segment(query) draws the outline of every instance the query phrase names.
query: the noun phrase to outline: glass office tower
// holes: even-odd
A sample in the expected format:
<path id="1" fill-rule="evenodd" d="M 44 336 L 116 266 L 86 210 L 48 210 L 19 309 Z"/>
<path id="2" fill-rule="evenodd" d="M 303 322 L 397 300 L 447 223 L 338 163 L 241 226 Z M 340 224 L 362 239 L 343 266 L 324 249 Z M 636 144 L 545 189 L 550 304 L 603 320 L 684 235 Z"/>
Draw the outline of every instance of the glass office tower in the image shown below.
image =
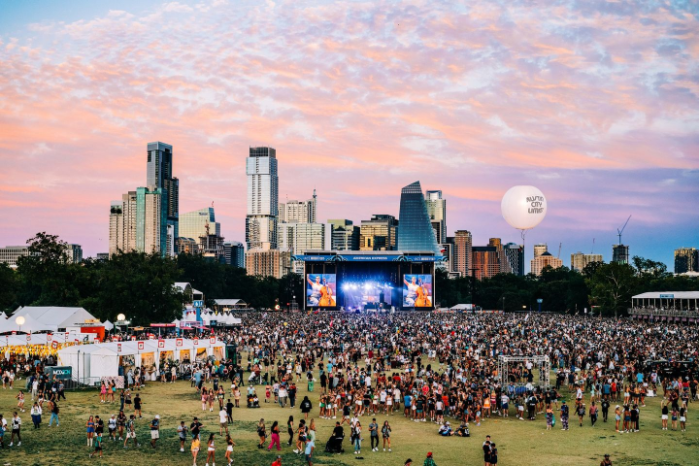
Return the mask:
<path id="1" fill-rule="evenodd" d="M 438 256 L 442 255 L 436 241 L 435 232 L 433 228 L 428 214 L 424 196 L 422 192 L 420 183 L 417 181 L 402 189 L 400 205 L 397 249 L 400 251 L 432 251 Z"/>

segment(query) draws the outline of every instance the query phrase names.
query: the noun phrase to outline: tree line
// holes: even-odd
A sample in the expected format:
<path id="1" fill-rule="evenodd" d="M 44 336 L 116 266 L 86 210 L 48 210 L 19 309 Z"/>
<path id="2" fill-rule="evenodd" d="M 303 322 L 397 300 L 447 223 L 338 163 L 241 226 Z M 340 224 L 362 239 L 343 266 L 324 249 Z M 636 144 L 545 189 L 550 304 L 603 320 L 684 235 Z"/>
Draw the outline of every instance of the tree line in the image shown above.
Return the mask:
<path id="1" fill-rule="evenodd" d="M 294 297 L 301 308 L 305 292 L 303 277 L 292 273 L 280 278 L 251 276 L 243 269 L 211 261 L 199 255 L 181 254 L 174 258 L 136 252 L 119 253 L 106 260 L 88 259 L 80 263 L 72 263 L 66 254 L 65 243 L 56 236 L 42 232 L 27 241 L 30 255 L 19 258 L 16 270 L 4 263 L 0 263 L 0 310 L 10 312 L 20 306 L 81 306 L 101 320 L 114 320 L 122 312 L 135 326 L 158 322 L 169 322 L 182 317 L 182 306 L 188 299 L 174 286 L 174 282 L 189 282 L 193 288 L 203 292 L 209 304 L 211 299 L 242 299 L 255 309 L 288 309 Z M 443 307 L 450 307 L 456 304 L 473 303 L 484 309 L 503 309 L 507 311 L 538 310 L 540 298 L 542 311 L 564 313 L 583 313 L 585 309 L 606 315 L 624 315 L 631 302 L 632 295 L 648 291 L 684 291 L 699 290 L 699 280 L 672 275 L 662 263 L 634 256 L 631 264 L 593 262 L 580 272 L 563 267 L 544 269 L 541 276 L 502 274 L 478 281 L 468 277 L 450 279 L 445 271 L 436 270 L 434 303 Z"/>

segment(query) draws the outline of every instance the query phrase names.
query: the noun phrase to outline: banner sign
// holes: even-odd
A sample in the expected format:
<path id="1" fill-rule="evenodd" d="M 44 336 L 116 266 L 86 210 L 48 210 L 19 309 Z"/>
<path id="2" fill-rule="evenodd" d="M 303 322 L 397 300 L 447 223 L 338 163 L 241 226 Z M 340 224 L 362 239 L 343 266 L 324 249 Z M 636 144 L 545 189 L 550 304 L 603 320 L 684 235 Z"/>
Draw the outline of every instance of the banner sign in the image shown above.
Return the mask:
<path id="1" fill-rule="evenodd" d="M 117 343 L 117 352 L 120 353 L 122 352 L 122 345 L 121 343 Z"/>
<path id="2" fill-rule="evenodd" d="M 140 350 L 144 350 L 145 346 L 145 343 L 143 341 L 139 341 L 141 342 L 138 342 L 138 349 Z"/>
<path id="3" fill-rule="evenodd" d="M 178 347 L 182 347 L 183 345 L 183 339 L 181 338 L 177 338 L 176 341 L 176 346 Z"/>
<path id="4" fill-rule="evenodd" d="M 58 342 L 55 341 L 51 343 L 51 345 L 53 349 L 57 349 L 58 347 Z"/>
<path id="5" fill-rule="evenodd" d="M 164 349 L 165 347 L 165 341 L 161 339 L 162 340 L 158 340 L 158 348 L 160 349 Z"/>
<path id="6" fill-rule="evenodd" d="M 212 344 L 212 345 L 216 343 L 216 337 L 214 336 L 215 337 L 211 337 L 210 340 L 210 344 Z"/>
<path id="7" fill-rule="evenodd" d="M 45 370 L 48 376 L 49 380 L 53 380 L 54 377 L 59 380 L 70 380 L 72 376 L 72 366 L 56 366 L 54 367 L 46 367 Z"/>
<path id="8" fill-rule="evenodd" d="M 674 294 L 660 294 L 659 297 L 661 299 L 674 299 Z"/>
<path id="9" fill-rule="evenodd" d="M 195 300 L 192 305 L 196 308 L 202 308 L 204 303 L 203 300 Z"/>
<path id="10" fill-rule="evenodd" d="M 27 342 L 31 342 L 31 335 L 29 334 L 26 335 L 26 340 Z"/>
<path id="11" fill-rule="evenodd" d="M 46 338 L 47 340 L 47 342 L 52 342 L 53 338 L 53 335 L 51 334 L 47 334 Z"/>
<path id="12" fill-rule="evenodd" d="M 198 338 L 194 338 L 192 341 L 194 346 L 198 346 L 199 342 L 199 339 Z"/>

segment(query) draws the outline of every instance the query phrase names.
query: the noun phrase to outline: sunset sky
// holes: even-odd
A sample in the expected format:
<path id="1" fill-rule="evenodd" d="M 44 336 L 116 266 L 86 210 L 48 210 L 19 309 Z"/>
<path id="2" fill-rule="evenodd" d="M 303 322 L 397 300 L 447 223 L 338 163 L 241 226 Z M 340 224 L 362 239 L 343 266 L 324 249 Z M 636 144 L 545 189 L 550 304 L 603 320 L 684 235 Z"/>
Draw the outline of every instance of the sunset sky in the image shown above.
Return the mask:
<path id="1" fill-rule="evenodd" d="M 694 1 L 465 1 L 230 1 L 159 2 L 123 0 L 118 2 L 72 1 L 3 2 L 0 15 L 0 246 L 22 244 L 40 230 L 82 245 L 86 256 L 108 251 L 109 204 L 125 192 L 146 184 L 146 142 L 162 141 L 174 146 L 174 170 L 180 181 L 180 213 L 214 205 L 226 240 L 244 241 L 246 183 L 244 165 L 249 146 L 275 146 L 279 161 L 280 199 L 308 199 L 317 188 L 319 219 L 348 218 L 358 222 L 380 212 L 398 216 L 400 188 L 419 179 L 424 189 L 441 189 L 448 201 L 448 230 L 471 229 L 475 244 L 485 244 L 490 236 L 519 241 L 519 233 L 503 221 L 499 201 L 511 185 L 535 184 L 549 199 L 547 219 L 527 236 L 527 257 L 534 243 L 544 242 L 569 265 L 571 252 L 595 250 L 609 260 L 617 229 L 632 215 L 623 238 L 633 254 L 667 262 L 671 271 L 674 248 L 699 246 L 699 10 Z"/>

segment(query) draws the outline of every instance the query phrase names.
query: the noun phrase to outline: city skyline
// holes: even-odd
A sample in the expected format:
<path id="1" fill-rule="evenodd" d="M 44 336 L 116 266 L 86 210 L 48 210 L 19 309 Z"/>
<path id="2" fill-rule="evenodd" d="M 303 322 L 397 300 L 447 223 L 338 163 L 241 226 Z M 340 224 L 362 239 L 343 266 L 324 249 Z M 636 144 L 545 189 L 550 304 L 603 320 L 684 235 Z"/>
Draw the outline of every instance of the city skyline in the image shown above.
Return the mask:
<path id="1" fill-rule="evenodd" d="M 376 214 L 399 215 L 400 188 L 419 178 L 425 190 L 440 190 L 448 201 L 448 236 L 461 229 L 473 232 L 473 245 L 485 245 L 492 236 L 520 244 L 519 233 L 505 224 L 498 205 L 507 188 L 517 184 L 534 184 L 546 194 L 550 209 L 543 223 L 527 234 L 525 264 L 530 261 L 533 243 L 562 244 L 562 259 L 579 251 L 599 253 L 609 262 L 617 230 L 632 215 L 622 240 L 634 254 L 665 262 L 672 271 L 675 248 L 697 247 L 699 184 L 699 109 L 696 84 L 688 79 L 699 49 L 697 38 L 681 33 L 692 25 L 688 7 L 679 3 L 649 8 L 587 5 L 555 5 L 561 25 L 525 7 L 474 4 L 468 11 L 440 1 L 405 9 L 386 3 L 302 8 L 215 3 L 157 3 L 123 1 L 118 11 L 89 3 L 68 10 L 46 2 L 42 9 L 9 3 L 0 22 L 3 112 L 0 118 L 1 152 L 5 176 L 0 186 L 0 215 L 4 217 L 0 246 L 21 245 L 39 230 L 83 246 L 86 258 L 109 250 L 109 226 L 104 207 L 143 178 L 143 144 L 162 140 L 175 147 L 180 213 L 200 209 L 214 202 L 226 240 L 243 241 L 246 198 L 244 166 L 249 146 L 272 146 L 279 152 L 279 193 L 291 199 L 305 199 L 314 187 L 319 192 L 318 222 L 347 217 L 356 225 Z M 198 39 L 198 30 L 212 31 L 221 44 Z M 238 29 L 225 31 L 232 18 L 243 18 Z M 593 25 L 587 20 L 596 14 L 602 18 Z M 307 43 L 297 37 L 320 37 Z"/>

